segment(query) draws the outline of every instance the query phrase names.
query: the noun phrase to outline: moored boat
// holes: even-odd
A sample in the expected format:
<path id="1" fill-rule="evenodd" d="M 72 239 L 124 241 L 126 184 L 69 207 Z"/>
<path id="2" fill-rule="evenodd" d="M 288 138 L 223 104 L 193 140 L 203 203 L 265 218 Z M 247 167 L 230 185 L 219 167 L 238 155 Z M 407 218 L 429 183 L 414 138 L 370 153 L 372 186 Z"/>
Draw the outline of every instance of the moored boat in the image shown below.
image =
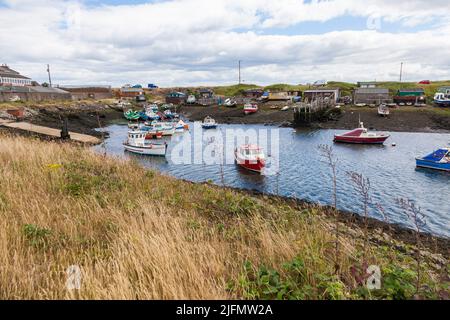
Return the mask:
<path id="1" fill-rule="evenodd" d="M 390 136 L 389 134 L 383 133 L 370 132 L 364 127 L 363 122 L 360 122 L 360 127 L 358 128 L 340 135 L 334 135 L 334 142 L 352 143 L 357 144 L 383 144 Z"/>
<path id="2" fill-rule="evenodd" d="M 235 100 L 230 98 L 227 98 L 224 102 L 224 106 L 229 107 L 236 107 L 237 104 Z"/>
<path id="3" fill-rule="evenodd" d="M 168 109 L 164 111 L 164 116 L 168 119 L 172 119 L 174 118 L 174 114 L 172 113 L 170 109 Z"/>
<path id="4" fill-rule="evenodd" d="M 130 110 L 126 110 L 128 111 L 124 112 L 124 115 L 127 120 L 139 120 L 140 116 L 140 113 L 138 111 Z"/>
<path id="5" fill-rule="evenodd" d="M 390 111 L 387 105 L 383 104 L 381 104 L 378 108 L 378 115 L 385 117 L 387 117 L 390 113 Z"/>
<path id="6" fill-rule="evenodd" d="M 203 120 L 202 127 L 204 129 L 213 129 L 217 128 L 218 125 L 214 119 L 209 116 L 208 116 Z"/>
<path id="7" fill-rule="evenodd" d="M 175 125 L 175 132 L 180 133 L 186 131 L 184 130 L 189 130 L 189 126 L 182 120 L 179 120 Z"/>
<path id="8" fill-rule="evenodd" d="M 260 173 L 262 172 L 265 166 L 265 157 L 262 148 L 256 145 L 252 145 L 246 144 L 248 145 L 242 145 L 235 149 L 235 159 L 237 164 L 242 167 L 248 170 Z"/>
<path id="9" fill-rule="evenodd" d="M 144 155 L 159 156 L 165 156 L 167 149 L 167 143 L 155 143 L 150 141 L 147 137 L 148 132 L 140 130 L 130 130 L 128 133 L 128 139 L 123 143 L 125 150 L 135 153 Z"/>
<path id="10" fill-rule="evenodd" d="M 416 158 L 416 166 L 419 167 L 432 169 L 446 171 L 450 171 L 450 148 L 441 148 L 426 156 L 420 158 Z"/>
<path id="11" fill-rule="evenodd" d="M 439 92 L 435 94 L 434 99 L 434 104 L 438 106 L 449 107 L 450 105 L 450 94 L 448 94 L 443 92 Z"/>
<path id="12" fill-rule="evenodd" d="M 150 128 L 155 131 L 160 132 L 161 132 L 163 136 L 170 136 L 174 134 L 175 132 L 175 127 L 173 123 L 169 122 L 160 122 L 154 121 L 150 124 Z"/>
<path id="13" fill-rule="evenodd" d="M 244 105 L 244 112 L 247 116 L 249 114 L 256 113 L 258 111 L 258 107 L 257 104 L 252 103 L 248 103 Z"/>

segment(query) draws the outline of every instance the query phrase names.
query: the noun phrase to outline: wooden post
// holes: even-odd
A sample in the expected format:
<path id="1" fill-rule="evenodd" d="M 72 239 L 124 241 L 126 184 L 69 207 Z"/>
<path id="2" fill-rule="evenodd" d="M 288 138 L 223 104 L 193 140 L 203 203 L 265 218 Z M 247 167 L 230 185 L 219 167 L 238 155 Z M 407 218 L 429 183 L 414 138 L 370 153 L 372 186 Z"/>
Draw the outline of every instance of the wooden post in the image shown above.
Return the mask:
<path id="1" fill-rule="evenodd" d="M 70 139 L 70 135 L 68 129 L 68 120 L 67 116 L 65 116 L 63 122 L 63 124 L 61 132 L 61 139 L 65 140 L 66 139 Z"/>

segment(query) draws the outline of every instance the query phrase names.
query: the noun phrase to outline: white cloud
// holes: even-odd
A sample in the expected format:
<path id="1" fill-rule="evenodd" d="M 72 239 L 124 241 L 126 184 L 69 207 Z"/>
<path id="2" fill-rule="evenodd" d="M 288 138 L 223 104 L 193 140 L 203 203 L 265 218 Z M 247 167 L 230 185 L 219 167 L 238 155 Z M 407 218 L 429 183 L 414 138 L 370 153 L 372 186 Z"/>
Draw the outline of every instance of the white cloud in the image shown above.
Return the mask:
<path id="1" fill-rule="evenodd" d="M 177 85 L 236 83 L 236 64 L 239 59 L 244 61 L 243 75 L 247 82 L 263 84 L 282 82 L 296 83 L 313 81 L 322 78 L 353 81 L 371 79 L 396 80 L 400 61 L 405 62 L 406 79 L 417 80 L 424 78 L 439 79 L 450 78 L 450 43 L 445 39 L 450 30 L 450 19 L 446 17 L 448 1 L 337 0 L 333 1 L 263 0 L 175 0 L 138 5 L 96 6 L 73 0 L 58 1 L 46 0 L 7 0 L 4 7 L 0 6 L 0 46 L 2 61 L 40 81 L 46 80 L 45 65 L 50 62 L 56 83 L 109 83 L 114 85 L 151 82 L 166 86 Z M 380 29 L 370 30 L 337 31 L 318 34 L 309 34 L 302 28 L 302 35 L 274 35 L 274 28 L 294 27 L 299 23 L 313 21 L 320 23 L 344 16 L 380 17 Z M 385 33 L 382 25 L 395 22 L 407 27 L 426 24 L 422 31 L 403 33 Z"/>

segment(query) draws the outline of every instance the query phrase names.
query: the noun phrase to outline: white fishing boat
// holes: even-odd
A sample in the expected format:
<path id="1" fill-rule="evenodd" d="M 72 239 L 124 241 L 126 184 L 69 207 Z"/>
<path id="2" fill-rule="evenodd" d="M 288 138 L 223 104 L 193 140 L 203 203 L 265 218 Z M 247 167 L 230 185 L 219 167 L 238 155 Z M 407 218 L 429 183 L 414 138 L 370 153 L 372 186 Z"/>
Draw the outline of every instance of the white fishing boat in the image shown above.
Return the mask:
<path id="1" fill-rule="evenodd" d="M 127 140 L 123 143 L 125 150 L 138 154 L 156 156 L 165 156 L 167 149 L 167 143 L 155 143 L 151 141 L 148 137 L 148 133 L 146 131 L 138 130 L 128 130 L 128 136 Z"/>
<path id="2" fill-rule="evenodd" d="M 378 115 L 385 117 L 387 117 L 390 113 L 390 111 L 387 105 L 383 104 L 381 104 L 378 108 Z"/>
<path id="3" fill-rule="evenodd" d="M 170 136 L 174 134 L 175 132 L 175 128 L 174 123 L 170 122 L 159 122 L 153 121 L 151 124 L 151 128 L 156 131 L 159 132 L 161 132 L 163 136 Z"/>
<path id="4" fill-rule="evenodd" d="M 202 124 L 202 128 L 207 129 L 213 129 L 217 128 L 217 124 L 218 125 L 214 119 L 209 116 L 207 116 L 204 120 Z"/>
<path id="5" fill-rule="evenodd" d="M 434 97 L 434 104 L 438 106 L 442 106 L 446 107 L 450 106 L 450 93 L 438 92 L 437 92 Z"/>

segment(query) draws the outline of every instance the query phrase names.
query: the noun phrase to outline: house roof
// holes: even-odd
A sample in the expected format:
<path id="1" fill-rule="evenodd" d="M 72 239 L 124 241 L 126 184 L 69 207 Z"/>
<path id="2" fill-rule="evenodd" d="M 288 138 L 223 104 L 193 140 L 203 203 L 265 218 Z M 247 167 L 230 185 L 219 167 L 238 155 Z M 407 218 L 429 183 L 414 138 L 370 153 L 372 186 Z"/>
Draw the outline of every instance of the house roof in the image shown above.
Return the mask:
<path id="1" fill-rule="evenodd" d="M 69 92 L 62 90 L 58 88 L 51 87 L 35 86 L 0 86 L 0 91 L 6 92 L 19 93 L 53 93 L 66 94 L 70 94 Z"/>
<path id="2" fill-rule="evenodd" d="M 399 89 L 398 92 L 424 92 L 424 89 L 422 88 L 412 88 L 407 89 Z"/>
<path id="3" fill-rule="evenodd" d="M 52 87 L 36 86 L 32 86 L 34 87 L 29 87 L 29 88 L 31 92 L 44 93 L 52 93 L 67 94 L 71 94 L 67 91 L 65 91 L 59 88 Z"/>
<path id="4" fill-rule="evenodd" d="M 360 94 L 389 94 L 389 89 L 381 88 L 359 88 L 355 90 L 355 93 Z"/>
<path id="5" fill-rule="evenodd" d="M 26 79 L 30 80 L 31 79 L 22 75 L 18 72 L 11 69 L 6 65 L 1 65 L 0 68 L 0 76 L 3 77 L 15 78 L 22 79 Z"/>
<path id="6" fill-rule="evenodd" d="M 142 88 L 122 87 L 120 90 L 123 92 L 136 92 L 134 93 L 142 92 L 143 90 Z"/>

